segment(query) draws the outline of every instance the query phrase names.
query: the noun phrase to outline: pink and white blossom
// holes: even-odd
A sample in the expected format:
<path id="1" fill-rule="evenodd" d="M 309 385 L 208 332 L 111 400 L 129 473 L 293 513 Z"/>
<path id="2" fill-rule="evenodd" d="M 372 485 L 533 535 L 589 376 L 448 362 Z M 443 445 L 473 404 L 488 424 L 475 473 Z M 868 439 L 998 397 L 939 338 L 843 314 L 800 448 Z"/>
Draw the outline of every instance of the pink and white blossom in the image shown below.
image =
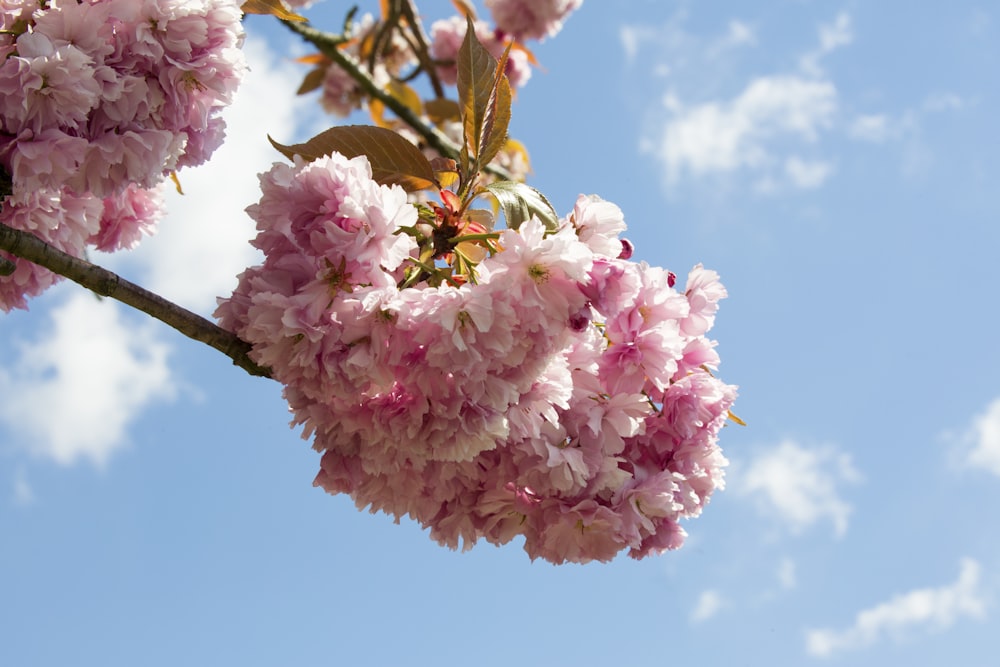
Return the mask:
<path id="1" fill-rule="evenodd" d="M 561 30 L 564 21 L 570 14 L 582 5 L 583 0 L 486 0 L 486 4 L 492 15 L 498 30 L 513 36 L 519 40 L 531 39 L 540 40 L 553 36 Z"/>
<path id="2" fill-rule="evenodd" d="M 203 163 L 221 143 L 225 126 L 218 112 L 230 103 L 246 68 L 241 48 L 243 37 L 240 4 L 237 0 L 154 0 L 139 3 L 128 0 L 52 0 L 44 3 L 0 3 L 0 52 L 0 167 L 11 176 L 12 193 L 3 203 L 5 224 L 28 231 L 26 211 L 37 211 L 37 218 L 52 222 L 59 231 L 42 237 L 68 253 L 81 257 L 89 244 L 105 251 L 130 246 L 153 228 L 161 206 L 151 193 L 171 170 Z M 12 276 L 0 277 L 0 308 L 25 307 L 24 296 L 36 294 L 56 278 L 20 268 Z M 75 212 L 85 200 L 86 216 Z"/>
<path id="3" fill-rule="evenodd" d="M 336 154 L 310 163 L 278 164 L 261 177 L 262 198 L 247 210 L 259 225 L 255 245 L 266 253 L 263 264 L 245 271 L 233 296 L 219 301 L 219 322 L 253 345 L 252 357 L 283 383 L 294 422 L 323 454 L 315 484 L 331 493 L 348 493 L 359 507 L 415 519 L 441 544 L 468 549 L 480 539 L 499 545 L 522 535 L 528 555 L 558 563 L 610 559 L 626 549 L 636 559 L 682 545 L 685 533 L 679 522 L 699 514 L 715 489 L 722 488 L 725 462 L 716 441 L 736 391 L 710 375 L 703 363 L 718 363 L 712 342 L 690 331 L 706 323 L 722 293 L 714 274 L 696 266 L 686 295 L 675 290 L 670 272 L 621 259 L 618 237 L 625 227 L 619 208 L 593 197 L 579 199 L 573 214 L 554 232 L 533 218 L 499 236 L 499 250 L 479 263 L 476 280 L 463 285 L 417 283 L 401 288 L 401 270 L 418 251 L 406 229 L 413 227 L 417 215 L 400 188 L 375 184 L 365 158 L 348 159 Z"/>

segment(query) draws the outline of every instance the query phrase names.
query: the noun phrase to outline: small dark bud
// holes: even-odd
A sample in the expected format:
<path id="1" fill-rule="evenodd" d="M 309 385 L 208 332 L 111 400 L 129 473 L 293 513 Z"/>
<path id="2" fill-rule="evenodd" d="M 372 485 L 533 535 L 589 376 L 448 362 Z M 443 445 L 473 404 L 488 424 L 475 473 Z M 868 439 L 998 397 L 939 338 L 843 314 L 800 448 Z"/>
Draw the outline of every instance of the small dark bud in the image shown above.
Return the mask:
<path id="1" fill-rule="evenodd" d="M 582 332 L 588 327 L 591 321 L 591 311 L 589 305 L 569 318 L 569 325 L 572 330 L 576 332 Z"/>

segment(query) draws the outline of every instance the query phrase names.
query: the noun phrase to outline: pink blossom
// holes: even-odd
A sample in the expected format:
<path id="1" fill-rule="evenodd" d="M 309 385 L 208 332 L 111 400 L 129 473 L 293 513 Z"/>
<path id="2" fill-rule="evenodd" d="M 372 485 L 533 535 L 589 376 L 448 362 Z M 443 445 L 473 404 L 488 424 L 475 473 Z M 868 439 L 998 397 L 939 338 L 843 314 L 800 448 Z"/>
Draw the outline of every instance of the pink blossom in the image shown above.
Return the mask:
<path id="1" fill-rule="evenodd" d="M 348 116 L 355 110 L 361 108 L 364 97 L 364 93 L 350 74 L 336 65 L 331 65 L 326 70 L 323 81 L 320 102 L 324 109 L 335 116 L 343 118 Z"/>
<path id="2" fill-rule="evenodd" d="M 715 313 L 718 309 L 718 301 L 727 296 L 727 291 L 719 281 L 719 276 L 717 272 L 704 269 L 700 263 L 690 271 L 684 292 L 690 305 L 689 315 L 682 322 L 682 327 L 687 335 L 696 336 L 703 334 L 713 326 Z"/>
<path id="3" fill-rule="evenodd" d="M 82 255 L 89 243 L 105 251 L 130 246 L 152 228 L 161 207 L 151 192 L 171 170 L 204 162 L 222 141 L 224 124 L 218 114 L 230 102 L 246 68 L 240 48 L 243 37 L 239 4 L 236 0 L 154 0 L 138 3 L 127 0 L 92 0 L 80 2 L 52 0 L 44 3 L 1 3 L 0 8 L 0 51 L 0 166 L 12 176 L 12 195 L 4 204 L 4 216 L 17 228 L 36 227 L 43 239 L 72 254 Z M 14 276 L 0 279 L 3 307 L 24 307 L 23 295 L 35 295 L 54 280 L 19 264 Z"/>
<path id="4" fill-rule="evenodd" d="M 622 252 L 622 243 L 619 236 L 626 228 L 622 211 L 617 205 L 603 200 L 598 197 L 581 195 L 577 200 L 573 211 L 564 223 L 575 226 L 579 238 L 591 248 L 595 255 L 602 255 L 609 258 L 617 258 Z"/>
<path id="5" fill-rule="evenodd" d="M 143 235 L 152 235 L 158 222 L 165 212 L 161 186 L 150 191 L 130 184 L 122 193 L 105 198 L 103 202 L 103 213 L 100 220 L 100 229 L 87 240 L 99 251 L 108 252 L 135 247 Z"/>
<path id="6" fill-rule="evenodd" d="M 401 190 L 375 184 L 366 159 L 334 155 L 310 163 L 278 164 L 261 177 L 262 199 L 247 210 L 259 225 L 254 245 L 264 251 L 265 261 L 243 273 L 232 297 L 219 301 L 219 322 L 253 345 L 252 356 L 283 383 L 294 422 L 323 454 L 315 484 L 331 493 L 349 493 L 358 507 L 416 519 L 441 545 L 469 548 L 480 539 L 501 545 L 521 534 L 528 554 L 558 563 L 609 560 L 626 549 L 635 558 L 681 546 L 684 534 L 678 522 L 701 512 L 714 490 L 722 487 L 725 459 L 715 443 L 736 391 L 708 374 L 700 362 L 715 361 L 712 342 L 681 330 L 691 311 L 690 297 L 675 291 L 668 271 L 617 259 L 615 240 L 624 226 L 618 209 L 595 198 L 581 199 L 568 223 L 551 232 L 535 218 L 500 234 L 499 250 L 479 263 L 475 280 L 462 285 L 418 283 L 400 288 L 401 269 L 418 250 L 407 230 L 416 224 L 416 212 Z M 720 295 L 713 281 L 696 279 L 692 284 L 713 297 Z"/>
<path id="7" fill-rule="evenodd" d="M 95 77 L 93 59 L 73 45 L 54 46 L 51 40 L 43 33 L 33 32 L 20 35 L 17 40 L 17 55 L 9 57 L 0 65 L 0 112 L 5 130 L 14 135 L 27 128 L 39 132 L 52 128 L 74 130 L 81 129 L 90 111 L 98 104 L 100 90 Z"/>
<path id="8" fill-rule="evenodd" d="M 583 0 L 486 0 L 486 4 L 491 12 L 498 29 L 513 36 L 519 40 L 530 39 L 542 40 L 555 35 L 561 30 L 563 22 L 570 13 L 582 5 Z"/>
<path id="9" fill-rule="evenodd" d="M 66 183 L 77 177 L 89 150 L 89 144 L 86 139 L 70 135 L 57 128 L 49 128 L 37 133 L 29 129 L 23 131 L 11 141 L 0 144 L 0 159 L 8 163 L 13 183 L 13 196 L 15 201 L 40 190 L 57 190 Z"/>

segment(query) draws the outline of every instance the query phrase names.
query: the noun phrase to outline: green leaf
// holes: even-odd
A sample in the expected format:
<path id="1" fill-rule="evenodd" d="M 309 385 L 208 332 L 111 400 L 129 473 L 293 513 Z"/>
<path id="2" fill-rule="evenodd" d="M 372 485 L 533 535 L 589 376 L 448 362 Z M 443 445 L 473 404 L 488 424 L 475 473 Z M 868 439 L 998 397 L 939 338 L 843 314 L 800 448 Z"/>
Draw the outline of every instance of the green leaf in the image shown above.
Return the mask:
<path id="1" fill-rule="evenodd" d="M 377 127 L 357 125 L 332 127 L 304 143 L 287 146 L 281 144 L 268 137 L 273 146 L 290 160 L 298 154 L 308 161 L 337 152 L 349 158 L 366 155 L 370 163 L 374 180 L 385 185 L 398 184 L 409 192 L 439 187 L 431 164 L 419 149 L 394 131 Z"/>
<path id="2" fill-rule="evenodd" d="M 473 157 L 478 166 L 483 166 L 496 154 L 506 137 L 510 116 L 511 90 L 504 73 L 508 49 L 499 63 L 477 39 L 472 19 L 467 17 L 467 31 L 458 55 L 457 64 L 457 83 L 459 102 L 462 112 L 465 148 Z"/>
<path id="3" fill-rule="evenodd" d="M 507 227 L 511 229 L 518 229 L 522 223 L 533 215 L 537 217 L 548 230 L 555 231 L 559 224 L 559 216 L 547 199 L 536 189 L 523 183 L 512 181 L 498 181 L 485 186 L 485 190 L 495 197 L 505 216 Z"/>
<path id="4" fill-rule="evenodd" d="M 292 12 L 279 0 L 246 0 L 241 7 L 241 11 L 245 14 L 272 15 L 283 20 L 302 22 L 307 22 L 306 18 Z"/>

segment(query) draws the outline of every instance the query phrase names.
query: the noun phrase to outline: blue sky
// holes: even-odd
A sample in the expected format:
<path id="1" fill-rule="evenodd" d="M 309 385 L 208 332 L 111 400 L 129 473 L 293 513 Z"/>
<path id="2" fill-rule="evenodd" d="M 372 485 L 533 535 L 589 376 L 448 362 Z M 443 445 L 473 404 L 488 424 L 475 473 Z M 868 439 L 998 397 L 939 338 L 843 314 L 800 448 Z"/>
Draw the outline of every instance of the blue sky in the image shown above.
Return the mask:
<path id="1" fill-rule="evenodd" d="M 1000 11 L 988 2 L 673 2 L 588 0 L 559 35 L 535 49 L 543 66 L 516 98 L 512 131 L 532 152 L 534 184 L 564 213 L 581 192 L 598 194 L 622 206 L 638 257 L 683 274 L 698 261 L 719 272 L 729 290 L 713 331 L 722 357 L 721 376 L 741 387 L 736 412 L 750 424 L 723 431 L 729 485 L 694 522 L 685 548 L 655 559 L 560 567 L 530 561 L 516 545 L 455 553 L 434 545 L 416 525 L 358 512 L 348 498 L 329 496 L 311 486 L 319 458 L 292 429 L 276 383 L 245 376 L 217 353 L 67 284 L 0 320 L 0 665 L 344 664 L 349 665 L 667 664 L 993 666 L 1000 646 L 1000 541 L 993 510 L 1000 504 L 1000 345 L 997 341 L 1000 231 L 998 97 Z M 98 257 L 117 271 L 207 314 L 255 255 L 245 243 L 254 231 L 240 209 L 257 199 L 255 174 L 279 158 L 264 138 L 299 139 L 327 124 L 312 98 L 291 99 L 302 72 L 287 56 L 305 51 L 263 17 L 250 17 L 247 50 L 253 68 L 229 117 L 230 140 L 209 167 L 181 174 L 187 196 L 173 197 L 160 233 L 129 256 Z M 309 11 L 316 24 L 339 27 L 338 2 Z M 451 3 L 423 3 L 430 20 Z"/>

